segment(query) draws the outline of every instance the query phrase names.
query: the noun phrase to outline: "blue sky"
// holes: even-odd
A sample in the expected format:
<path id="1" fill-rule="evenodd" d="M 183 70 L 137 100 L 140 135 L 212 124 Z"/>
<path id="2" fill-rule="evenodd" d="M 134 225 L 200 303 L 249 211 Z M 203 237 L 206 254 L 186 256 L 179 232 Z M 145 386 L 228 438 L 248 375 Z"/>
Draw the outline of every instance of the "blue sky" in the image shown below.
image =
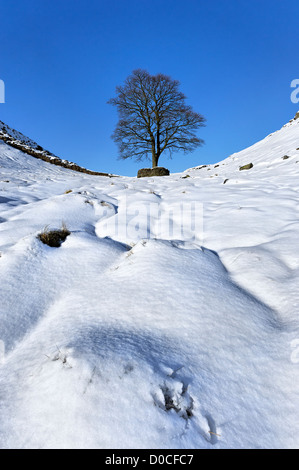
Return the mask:
<path id="1" fill-rule="evenodd" d="M 4 80 L 6 88 L 6 104 L 0 104 L 0 120 L 22 132 L 57 155 L 91 169 L 133 176 L 141 166 L 149 166 L 151 162 L 137 163 L 133 160 L 119 161 L 117 148 L 110 137 L 117 121 L 117 109 L 107 104 L 107 100 L 115 95 L 115 89 L 135 68 L 143 68 L 154 74 L 161 72 L 181 81 L 181 88 L 193 109 L 206 117 L 207 125 L 197 134 L 205 140 L 205 145 L 191 154 L 176 154 L 171 161 L 162 155 L 159 163 L 175 172 L 200 164 L 217 162 L 257 141 L 279 128 L 299 111 L 299 105 L 291 102 L 291 81 L 299 78 L 298 61 L 298 30 L 299 4 L 298 0 L 92 0 L 0 0 L 1 27 L 0 32 L 0 79 Z"/>

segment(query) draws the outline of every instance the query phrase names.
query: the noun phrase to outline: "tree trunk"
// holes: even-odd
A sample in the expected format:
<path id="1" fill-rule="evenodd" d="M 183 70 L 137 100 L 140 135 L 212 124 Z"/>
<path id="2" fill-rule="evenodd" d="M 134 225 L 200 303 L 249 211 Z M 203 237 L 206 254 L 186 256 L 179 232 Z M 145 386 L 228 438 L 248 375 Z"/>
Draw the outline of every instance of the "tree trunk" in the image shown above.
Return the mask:
<path id="1" fill-rule="evenodd" d="M 158 166 L 158 163 L 159 157 L 155 152 L 153 153 L 152 154 L 152 167 L 154 167 Z"/>

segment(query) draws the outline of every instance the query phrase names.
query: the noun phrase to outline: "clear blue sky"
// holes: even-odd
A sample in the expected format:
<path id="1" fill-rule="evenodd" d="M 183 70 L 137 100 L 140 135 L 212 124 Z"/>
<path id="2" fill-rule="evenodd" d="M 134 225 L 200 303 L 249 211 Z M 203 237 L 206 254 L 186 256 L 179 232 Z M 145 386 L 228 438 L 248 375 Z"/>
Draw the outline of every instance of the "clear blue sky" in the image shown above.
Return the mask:
<path id="1" fill-rule="evenodd" d="M 137 163 L 132 160 L 121 161 L 117 159 L 117 149 L 110 137 L 117 121 L 117 110 L 106 103 L 115 93 L 115 88 L 136 68 L 146 68 L 151 74 L 164 73 L 181 82 L 181 87 L 193 109 L 206 117 L 208 125 L 197 134 L 207 143 L 193 153 L 186 155 L 177 154 L 171 161 L 162 156 L 159 163 L 175 172 L 200 164 L 216 162 L 250 145 L 276 130 L 295 115 L 299 106 L 290 101 L 291 81 L 299 78 L 298 35 L 299 1 L 295 0 L 62 0 L 0 0 L 1 27 L 0 32 L 0 77 L 6 84 L 6 104 L 0 104 L 0 120 L 17 129 L 57 155 L 91 169 L 126 175 L 135 175 L 140 166 L 149 166 L 150 162 Z"/>

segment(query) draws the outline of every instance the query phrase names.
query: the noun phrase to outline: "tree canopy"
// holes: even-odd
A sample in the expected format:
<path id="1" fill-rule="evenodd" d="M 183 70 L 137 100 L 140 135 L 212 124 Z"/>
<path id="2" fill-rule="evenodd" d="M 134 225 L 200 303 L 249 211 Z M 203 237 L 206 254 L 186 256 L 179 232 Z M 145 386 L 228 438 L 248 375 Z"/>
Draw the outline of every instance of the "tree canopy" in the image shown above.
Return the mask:
<path id="1" fill-rule="evenodd" d="M 186 104 L 186 96 L 179 90 L 180 82 L 164 74 L 151 75 L 145 70 L 137 69 L 126 79 L 124 85 L 116 87 L 116 96 L 107 102 L 117 107 L 119 119 L 112 137 L 118 146 L 120 159 L 134 158 L 138 161 L 151 157 L 153 167 L 157 166 L 161 154 L 166 151 L 171 158 L 173 153 L 181 151 L 185 153 L 193 151 L 205 142 L 196 136 L 196 131 L 204 125 L 205 119 L 201 114 L 194 112 L 190 106 Z"/>

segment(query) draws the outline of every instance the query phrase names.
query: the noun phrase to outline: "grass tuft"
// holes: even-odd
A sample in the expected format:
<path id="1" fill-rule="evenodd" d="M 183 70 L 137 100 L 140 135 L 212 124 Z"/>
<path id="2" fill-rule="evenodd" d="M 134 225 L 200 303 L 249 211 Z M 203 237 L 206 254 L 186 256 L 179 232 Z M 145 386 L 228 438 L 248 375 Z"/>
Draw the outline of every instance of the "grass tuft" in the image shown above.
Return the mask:
<path id="1" fill-rule="evenodd" d="M 67 228 L 64 222 L 60 230 L 49 230 L 49 226 L 46 226 L 44 229 L 37 237 L 41 242 L 51 247 L 60 247 L 61 245 L 66 239 L 70 234 L 70 232 Z"/>

